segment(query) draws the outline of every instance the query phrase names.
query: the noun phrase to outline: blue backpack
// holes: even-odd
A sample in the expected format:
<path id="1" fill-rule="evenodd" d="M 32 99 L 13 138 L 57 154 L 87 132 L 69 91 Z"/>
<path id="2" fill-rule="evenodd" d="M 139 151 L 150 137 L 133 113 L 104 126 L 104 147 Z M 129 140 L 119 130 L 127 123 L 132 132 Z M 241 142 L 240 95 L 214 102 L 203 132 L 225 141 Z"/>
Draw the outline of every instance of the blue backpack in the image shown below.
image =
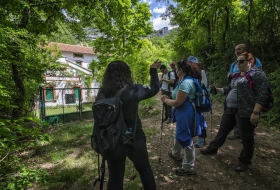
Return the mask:
<path id="1" fill-rule="evenodd" d="M 195 99 L 189 99 L 189 96 L 188 99 L 193 105 L 196 111 L 201 112 L 208 112 L 212 110 L 212 103 L 210 95 L 209 89 L 207 89 L 203 83 L 201 86 L 201 82 L 197 79 L 190 76 L 188 76 L 183 80 L 188 79 L 192 79 L 195 85 L 196 89 L 196 94 Z"/>

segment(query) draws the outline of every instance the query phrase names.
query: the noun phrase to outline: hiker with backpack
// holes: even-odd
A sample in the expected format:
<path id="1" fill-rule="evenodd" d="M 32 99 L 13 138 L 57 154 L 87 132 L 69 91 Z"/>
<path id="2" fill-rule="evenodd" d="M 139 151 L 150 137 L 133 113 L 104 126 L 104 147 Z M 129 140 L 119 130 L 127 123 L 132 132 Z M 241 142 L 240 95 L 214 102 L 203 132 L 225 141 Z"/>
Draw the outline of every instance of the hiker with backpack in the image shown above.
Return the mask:
<path id="1" fill-rule="evenodd" d="M 202 78 L 201 80 L 201 84 L 203 84 L 207 89 L 208 87 L 208 80 L 206 72 L 204 69 L 203 63 L 199 63 L 198 60 L 191 57 L 190 56 L 190 60 L 195 62 L 196 64 L 196 61 L 200 69 Z M 206 129 L 207 125 L 205 120 L 205 128 L 203 128 L 202 133 L 202 134 L 198 136 L 199 138 L 197 142 L 195 143 L 195 147 L 198 148 L 199 148 L 203 147 L 206 143 L 207 133 Z M 202 112 L 203 116 L 205 115 Z M 213 112 L 209 113 L 212 114 L 212 113 Z"/>
<path id="2" fill-rule="evenodd" d="M 196 111 L 192 103 L 196 96 L 196 86 L 194 80 L 198 83 L 198 80 L 201 80 L 201 73 L 196 63 L 191 63 L 185 60 L 182 60 L 176 64 L 176 72 L 180 80 L 178 84 L 172 93 L 172 99 L 166 95 L 162 95 L 161 100 L 163 102 L 170 106 L 173 106 L 172 117 L 172 122 L 176 123 L 175 133 L 174 146 L 171 151 L 167 152 L 169 156 L 177 161 L 181 161 L 181 150 L 183 149 L 184 154 L 181 168 L 176 169 L 175 173 L 180 176 L 189 175 L 195 174 L 195 149 L 192 138 L 196 136 L 201 134 L 201 131 L 204 126 L 204 117 L 202 117 L 201 113 Z"/>
<path id="3" fill-rule="evenodd" d="M 174 72 L 170 71 L 168 71 L 167 67 L 165 65 L 161 65 L 160 68 L 162 75 L 160 81 L 161 85 L 161 89 L 162 95 L 166 95 L 166 96 L 170 97 L 173 90 L 173 86 L 175 82 L 175 77 Z M 167 105 L 168 104 L 162 103 L 164 104 L 165 116 L 163 120 L 164 121 L 166 121 L 166 125 L 167 124 L 171 123 L 171 106 Z"/>
<path id="4" fill-rule="evenodd" d="M 113 61 L 107 66 L 102 83 L 102 84 L 97 96 L 96 101 L 100 101 L 100 96 L 103 95 L 103 98 L 112 99 L 120 92 L 119 98 L 122 104 L 122 115 L 124 120 L 125 126 L 127 126 L 126 133 L 121 134 L 120 141 L 123 145 L 121 150 L 125 153 L 115 158 L 107 159 L 109 174 L 108 186 L 107 187 L 108 190 L 123 189 L 123 183 L 125 171 L 126 156 L 133 162 L 134 166 L 139 173 L 144 190 L 155 190 L 156 186 L 154 176 L 149 161 L 145 135 L 142 126 L 141 121 L 138 115 L 138 106 L 140 101 L 153 97 L 159 92 L 159 81 L 157 71 L 161 64 L 161 62 L 157 60 L 152 64 L 150 66 L 150 85 L 134 84 L 133 81 L 131 71 L 128 65 L 124 61 L 117 61 Z M 130 134 L 131 138 L 126 140 L 130 142 L 122 142 L 122 138 L 126 136 L 127 133 Z M 123 127 L 116 124 L 115 127 Z M 93 127 L 98 127 L 98 124 Z M 119 144 L 119 141 L 114 142 Z M 99 144 L 100 147 L 103 144 Z"/>
<path id="5" fill-rule="evenodd" d="M 253 62 L 248 53 L 244 53 L 237 57 L 236 63 L 240 72 L 233 75 L 231 81 L 230 86 L 226 88 L 215 88 L 214 86 L 210 86 L 211 92 L 215 93 L 219 92 L 226 95 L 225 108 L 221 121 L 219 130 L 214 140 L 210 143 L 208 147 L 199 151 L 204 155 L 208 155 L 217 154 L 218 149 L 223 145 L 228 135 L 235 125 L 239 125 L 240 134 L 242 139 L 243 147 L 237 162 L 233 169 L 238 172 L 242 172 L 246 171 L 251 162 L 254 150 L 254 131 L 258 124 L 260 119 L 261 110 L 267 99 L 269 83 L 265 73 L 252 66 Z"/>
<path id="6" fill-rule="evenodd" d="M 240 56 L 242 53 L 247 52 L 248 52 L 248 48 L 247 48 L 246 44 L 238 44 L 235 48 L 235 53 L 236 57 Z M 230 70 L 228 74 L 228 76 L 229 82 L 230 82 L 233 75 L 240 72 L 239 71 L 237 64 L 234 61 L 231 65 Z M 239 134 L 239 130 L 238 126 L 235 126 L 233 130 L 233 134 L 228 136 L 227 138 L 230 140 L 240 139 L 241 138 Z M 253 56 L 253 63 L 254 67 L 259 68 L 257 69 L 262 70 L 262 65 L 261 61 L 257 58 Z"/>

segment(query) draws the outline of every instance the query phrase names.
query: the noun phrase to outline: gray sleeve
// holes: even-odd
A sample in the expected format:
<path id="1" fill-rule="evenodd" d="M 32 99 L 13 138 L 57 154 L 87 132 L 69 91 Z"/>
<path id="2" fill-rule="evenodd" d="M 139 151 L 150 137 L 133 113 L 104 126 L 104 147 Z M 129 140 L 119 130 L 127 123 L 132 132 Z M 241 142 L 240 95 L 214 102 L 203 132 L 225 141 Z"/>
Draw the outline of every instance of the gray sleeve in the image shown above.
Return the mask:
<path id="1" fill-rule="evenodd" d="M 174 72 L 170 72 L 170 80 L 175 80 L 175 76 Z"/>
<path id="2" fill-rule="evenodd" d="M 207 87 L 208 87 L 208 83 L 206 74 L 204 70 L 201 70 L 201 77 L 202 75 L 201 83 L 205 85 Z"/>

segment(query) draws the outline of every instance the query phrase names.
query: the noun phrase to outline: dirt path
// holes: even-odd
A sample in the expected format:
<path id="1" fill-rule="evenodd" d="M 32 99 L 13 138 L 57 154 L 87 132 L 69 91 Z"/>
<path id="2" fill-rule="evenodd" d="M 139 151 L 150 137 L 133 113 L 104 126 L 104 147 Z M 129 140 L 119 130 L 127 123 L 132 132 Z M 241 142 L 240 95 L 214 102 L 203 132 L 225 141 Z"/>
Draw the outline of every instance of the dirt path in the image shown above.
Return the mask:
<path id="1" fill-rule="evenodd" d="M 223 146 L 219 150 L 217 155 L 213 156 L 209 156 L 201 155 L 198 148 L 196 150 L 196 175 L 179 177 L 175 175 L 175 169 L 181 165 L 181 163 L 177 163 L 170 158 L 167 153 L 173 147 L 173 133 L 175 126 L 174 124 L 164 125 L 162 140 L 160 140 L 159 129 L 157 135 L 148 138 L 148 146 L 150 158 L 152 158 L 152 166 L 156 179 L 157 186 L 159 190 L 169 190 L 174 189 L 178 190 L 189 189 L 225 189 L 230 190 L 243 189 L 261 189 L 280 190 L 280 184 L 280 130 L 270 129 L 260 124 L 256 130 L 255 143 L 255 150 L 252 162 L 253 163 L 245 173 L 237 173 L 232 169 L 242 148 L 242 145 L 239 140 L 227 140 Z M 208 126 L 207 131 L 208 136 L 207 140 L 207 144 L 213 139 L 217 133 L 223 109 L 221 105 L 214 104 L 213 108 L 212 131 L 211 135 L 210 114 L 206 113 L 206 118 Z M 151 125 L 160 127 L 161 114 L 152 118 L 142 120 L 144 129 L 150 127 Z M 160 156 L 161 158 L 161 163 L 158 162 Z M 196 136 L 194 142 L 198 141 Z M 159 103 L 159 109 L 161 109 L 160 102 Z"/>

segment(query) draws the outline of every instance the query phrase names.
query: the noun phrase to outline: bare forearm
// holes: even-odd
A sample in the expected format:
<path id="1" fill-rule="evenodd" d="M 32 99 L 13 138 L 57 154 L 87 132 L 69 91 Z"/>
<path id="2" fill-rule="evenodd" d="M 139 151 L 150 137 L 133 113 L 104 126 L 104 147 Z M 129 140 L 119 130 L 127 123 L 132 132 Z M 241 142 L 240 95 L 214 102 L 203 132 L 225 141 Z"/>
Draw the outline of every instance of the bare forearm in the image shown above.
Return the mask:
<path id="1" fill-rule="evenodd" d="M 255 103 L 254 109 L 253 112 L 256 111 L 257 112 L 261 112 L 261 109 L 262 105 L 258 103 Z"/>
<path id="2" fill-rule="evenodd" d="M 170 106 L 177 107 L 181 105 L 182 104 L 177 101 L 172 99 L 165 99 L 163 102 Z"/>

